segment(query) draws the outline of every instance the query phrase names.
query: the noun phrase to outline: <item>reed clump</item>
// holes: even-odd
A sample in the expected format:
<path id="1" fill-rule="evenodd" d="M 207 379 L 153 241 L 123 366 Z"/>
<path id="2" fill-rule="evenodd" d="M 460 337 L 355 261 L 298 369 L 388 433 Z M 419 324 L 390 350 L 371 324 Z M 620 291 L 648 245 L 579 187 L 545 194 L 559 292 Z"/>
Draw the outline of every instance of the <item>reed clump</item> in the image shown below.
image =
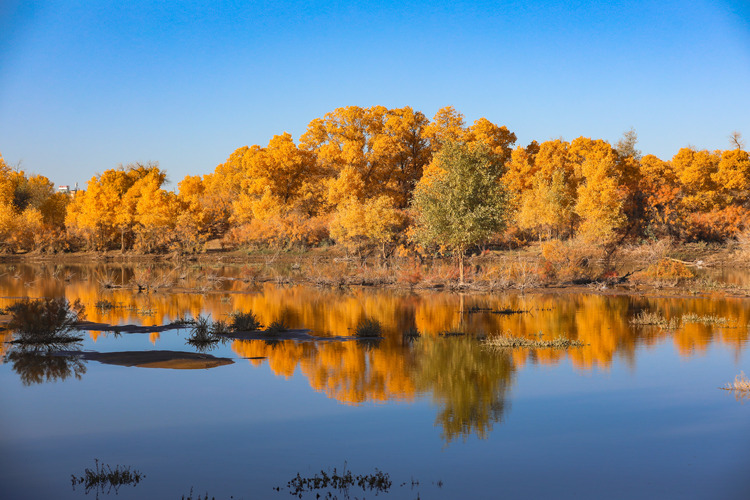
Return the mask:
<path id="1" fill-rule="evenodd" d="M 750 392 L 750 380 L 745 376 L 744 372 L 742 372 L 735 377 L 734 383 L 729 383 L 720 389 L 732 391 L 743 392 L 745 393 Z"/>
<path id="2" fill-rule="evenodd" d="M 733 327 L 737 326 L 737 321 L 729 318 L 721 317 L 714 315 L 699 315 L 695 313 L 689 313 L 682 316 L 682 323 L 695 323 L 707 325 L 711 325 L 729 327 Z"/>
<path id="3" fill-rule="evenodd" d="M 665 330 L 676 330 L 680 325 L 680 320 L 676 318 L 667 318 L 657 313 L 653 312 L 641 311 L 634 317 L 630 318 L 629 323 L 635 326 L 657 326 Z"/>
<path id="4" fill-rule="evenodd" d="M 371 318 L 361 318 L 355 328 L 355 336 L 362 338 L 374 338 L 382 336 L 382 324 L 377 319 Z"/>
<path id="5" fill-rule="evenodd" d="M 573 347 L 581 347 L 586 344 L 580 341 L 559 336 L 550 340 L 541 339 L 542 334 L 537 334 L 537 338 L 530 338 L 504 333 L 506 334 L 494 335 L 489 337 L 481 343 L 486 347 L 497 349 L 532 348 L 537 349 L 541 348 L 566 349 Z"/>
<path id="6" fill-rule="evenodd" d="M 45 298 L 43 299 L 27 299 L 8 306 L 6 310 L 11 316 L 8 328 L 16 331 L 17 337 L 12 343 L 24 345 L 39 345 L 78 342 L 83 338 L 67 333 L 73 330 L 77 322 L 85 319 L 85 308 L 78 298 L 72 304 L 65 298 L 52 299 Z"/>

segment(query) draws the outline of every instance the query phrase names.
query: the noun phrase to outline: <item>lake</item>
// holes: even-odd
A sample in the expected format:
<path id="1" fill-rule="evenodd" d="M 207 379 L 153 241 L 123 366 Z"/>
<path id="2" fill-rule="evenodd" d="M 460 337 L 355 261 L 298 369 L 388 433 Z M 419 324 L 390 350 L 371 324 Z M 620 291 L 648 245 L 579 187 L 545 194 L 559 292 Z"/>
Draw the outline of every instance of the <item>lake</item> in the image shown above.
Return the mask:
<path id="1" fill-rule="evenodd" d="M 232 311 L 253 311 L 265 325 L 280 319 L 290 328 L 309 330 L 318 340 L 228 340 L 206 353 L 231 361 L 209 368 L 155 363 L 127 366 L 72 356 L 23 355 L 8 343 L 2 343 L 0 422 L 0 498 L 177 498 L 208 494 L 208 498 L 292 498 L 289 480 L 346 471 L 356 476 L 386 473 L 392 482 L 389 488 L 303 491 L 301 498 L 329 497 L 414 499 L 575 498 L 750 498 L 750 404 L 738 393 L 718 389 L 750 369 L 747 356 L 750 318 L 750 298 L 705 294 L 678 297 L 659 290 L 635 295 L 581 291 L 481 294 L 360 288 L 336 289 L 253 281 L 251 270 L 241 265 L 128 266 L 102 265 L 0 264 L 0 309 L 24 297 L 63 297 L 84 302 L 89 322 L 154 326 L 201 315 L 224 321 Z M 84 332 L 80 350 L 101 353 L 132 351 L 199 352 L 186 342 L 192 330 L 188 326 L 144 333 L 117 333 L 115 328 Z M 87 489 L 71 485 L 71 476 L 95 468 L 95 462 L 130 467 L 146 475 L 139 484 Z M 582 341 L 586 345 L 565 350 L 537 349 L 492 350 L 481 340 L 499 332 L 544 340 L 561 336 Z M 363 318 L 377 319 L 383 326 L 383 339 L 372 341 L 347 339 Z M 672 322 L 672 326 L 634 325 L 632 319 L 649 312 Z M 160 286 L 139 292 L 129 284 L 144 281 Z"/>

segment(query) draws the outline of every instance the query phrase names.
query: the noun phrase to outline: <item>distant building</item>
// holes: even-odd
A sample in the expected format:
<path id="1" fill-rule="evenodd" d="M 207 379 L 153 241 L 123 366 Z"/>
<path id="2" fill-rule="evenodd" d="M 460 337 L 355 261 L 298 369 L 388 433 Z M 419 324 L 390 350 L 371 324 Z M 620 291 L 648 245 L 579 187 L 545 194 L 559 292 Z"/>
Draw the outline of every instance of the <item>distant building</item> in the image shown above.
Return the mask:
<path id="1" fill-rule="evenodd" d="M 56 188 L 58 193 L 66 194 L 71 196 L 75 196 L 78 191 L 78 183 L 76 183 L 74 188 L 72 188 L 68 185 L 60 185 Z"/>

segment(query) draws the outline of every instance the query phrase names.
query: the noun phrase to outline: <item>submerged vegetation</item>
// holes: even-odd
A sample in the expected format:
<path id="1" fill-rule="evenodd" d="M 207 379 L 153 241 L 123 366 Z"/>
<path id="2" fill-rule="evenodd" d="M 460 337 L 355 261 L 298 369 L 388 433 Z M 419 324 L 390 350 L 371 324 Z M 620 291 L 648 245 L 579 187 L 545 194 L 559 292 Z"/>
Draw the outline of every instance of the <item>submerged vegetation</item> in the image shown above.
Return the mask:
<path id="1" fill-rule="evenodd" d="M 94 469 L 86 468 L 83 476 L 71 475 L 71 481 L 74 490 L 77 485 L 84 485 L 86 495 L 93 490 L 99 492 L 108 493 L 114 490 L 116 494 L 120 487 L 124 485 L 131 485 L 135 487 L 145 478 L 144 474 L 128 466 L 123 466 L 117 465 L 113 468 L 107 464 L 102 464 L 96 459 Z"/>
<path id="2" fill-rule="evenodd" d="M 541 332 L 536 335 L 536 338 L 529 338 L 520 336 L 516 336 L 508 333 L 490 336 L 483 341 L 483 345 L 487 347 L 501 349 L 527 348 L 538 349 L 567 349 L 573 347 L 582 347 L 586 344 L 578 340 L 569 339 L 564 337 L 559 337 L 549 340 L 542 339 L 543 334 Z"/>
<path id="3" fill-rule="evenodd" d="M 318 474 L 308 477 L 302 477 L 299 473 L 286 484 L 291 495 L 301 498 L 304 492 L 317 492 L 321 490 L 334 490 L 344 495 L 344 498 L 349 498 L 349 490 L 356 486 L 364 492 L 371 491 L 376 495 L 380 493 L 387 493 L 393 484 L 388 474 L 376 469 L 374 474 L 367 474 L 355 475 L 347 469 L 345 464 L 343 471 L 339 474 L 335 467 L 330 473 L 323 470 Z M 323 497 L 331 499 L 337 498 L 333 493 L 329 492 Z M 275 491 L 280 491 L 282 487 L 276 487 Z M 316 498 L 320 498 L 321 494 L 317 494 Z"/>
<path id="4" fill-rule="evenodd" d="M 676 330 L 680 325 L 680 320 L 677 318 L 667 318 L 658 313 L 654 312 L 641 311 L 634 317 L 630 318 L 629 323 L 635 326 L 657 326 L 665 330 Z"/>
<path id="5" fill-rule="evenodd" d="M 726 327 L 734 327 L 738 326 L 737 321 L 730 318 L 721 317 L 714 315 L 700 315 L 693 313 L 682 315 L 682 323 L 697 323 L 707 325 L 712 325 Z"/>

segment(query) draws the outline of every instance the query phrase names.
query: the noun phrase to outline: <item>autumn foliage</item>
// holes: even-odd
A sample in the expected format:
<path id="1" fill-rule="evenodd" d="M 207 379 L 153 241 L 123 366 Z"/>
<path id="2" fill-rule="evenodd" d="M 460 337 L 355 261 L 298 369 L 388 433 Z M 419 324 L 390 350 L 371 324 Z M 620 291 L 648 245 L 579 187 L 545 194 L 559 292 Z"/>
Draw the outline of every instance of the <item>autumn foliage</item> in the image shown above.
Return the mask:
<path id="1" fill-rule="evenodd" d="M 49 179 L 8 167 L 0 156 L 0 252 L 114 250 L 153 253 L 169 252 L 192 253 L 204 251 L 209 240 L 220 240 L 225 247 L 251 246 L 284 248 L 336 243 L 349 252 L 391 255 L 395 249 L 466 251 L 489 242 L 570 241 L 609 249 L 625 242 L 668 237 L 676 241 L 726 241 L 750 229 L 750 158 L 739 140 L 731 150 L 709 151 L 683 148 L 669 161 L 635 150 L 636 134 L 630 130 L 615 146 L 603 140 L 581 137 L 569 142 L 559 138 L 517 147 L 515 134 L 483 117 L 468 125 L 460 112 L 449 106 L 438 111 L 432 120 L 410 107 L 398 108 L 348 106 L 312 120 L 297 142 L 288 132 L 273 136 L 266 146 L 255 145 L 238 148 L 210 174 L 185 177 L 170 191 L 166 174 L 156 163 L 135 163 L 106 170 L 90 179 L 84 189 L 73 194 L 56 193 Z M 449 235 L 431 239 L 408 237 L 427 230 L 423 211 L 415 196 L 439 182 L 439 157 L 446 145 L 460 145 L 468 151 L 483 151 L 485 168 L 503 195 L 502 214 L 486 213 L 486 217 L 505 221 L 464 245 L 451 244 Z M 457 201 L 455 192 L 443 200 Z M 471 224 L 490 227 L 480 219 Z M 552 258 L 550 273 L 559 265 Z"/>

